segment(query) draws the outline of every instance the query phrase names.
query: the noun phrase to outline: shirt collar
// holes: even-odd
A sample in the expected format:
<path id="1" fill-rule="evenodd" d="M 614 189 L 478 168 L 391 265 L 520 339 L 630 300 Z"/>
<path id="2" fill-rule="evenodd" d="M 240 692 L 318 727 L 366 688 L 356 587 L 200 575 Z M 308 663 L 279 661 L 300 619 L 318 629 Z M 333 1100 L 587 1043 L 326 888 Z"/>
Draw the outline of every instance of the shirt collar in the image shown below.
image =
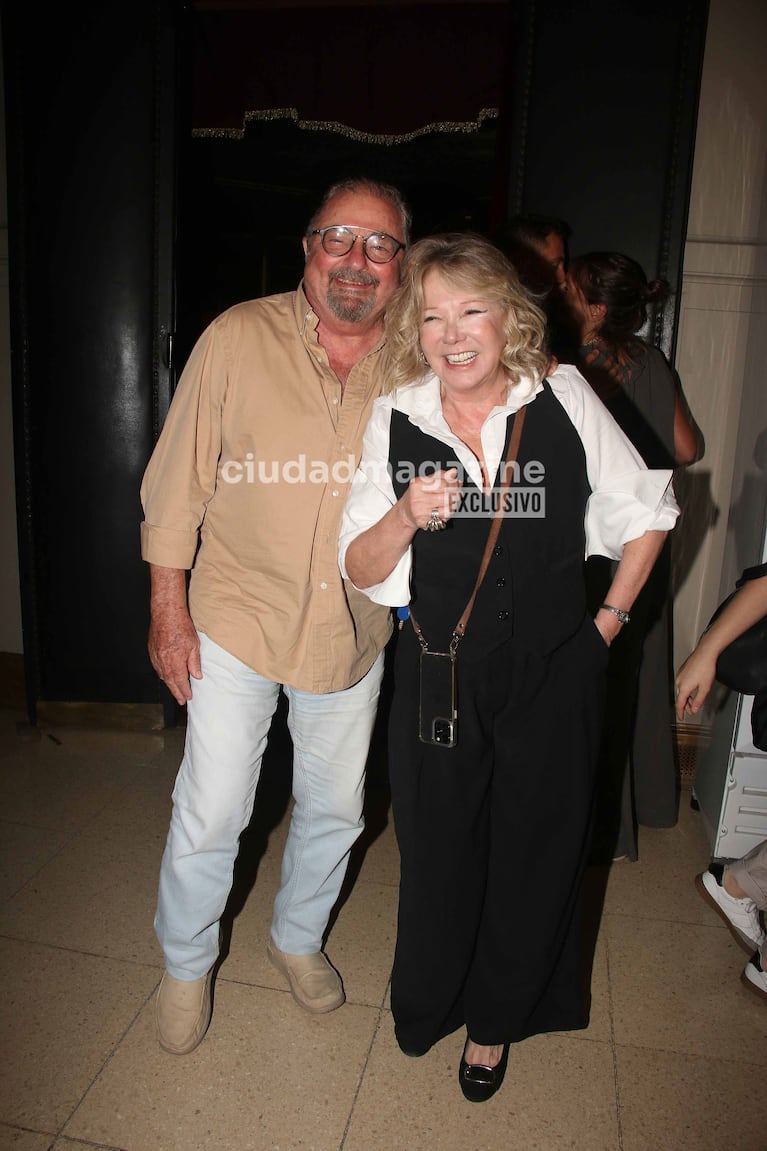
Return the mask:
<path id="1" fill-rule="evenodd" d="M 439 378 L 430 371 L 418 380 L 396 391 L 396 406 L 414 418 L 423 420 L 432 424 L 443 421 Z M 509 385 L 507 401 L 492 410 L 488 419 L 500 414 L 505 418 L 533 400 L 537 394 L 543 390 L 543 381 L 535 382 L 531 377 L 523 377 L 519 384 Z"/>

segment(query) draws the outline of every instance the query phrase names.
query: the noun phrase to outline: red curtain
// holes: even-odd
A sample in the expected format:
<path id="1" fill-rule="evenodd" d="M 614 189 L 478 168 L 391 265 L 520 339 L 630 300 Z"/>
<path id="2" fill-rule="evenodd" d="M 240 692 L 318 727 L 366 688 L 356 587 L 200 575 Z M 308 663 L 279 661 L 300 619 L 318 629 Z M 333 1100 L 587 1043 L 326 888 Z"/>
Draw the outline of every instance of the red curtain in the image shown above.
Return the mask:
<path id="1" fill-rule="evenodd" d="M 349 7 L 289 7 L 255 10 L 209 10 L 203 7 L 194 12 L 192 120 L 194 136 L 242 136 L 249 119 L 293 118 L 302 128 L 338 131 L 372 143 L 396 144 L 429 131 L 473 131 L 484 119 L 498 117 L 504 81 L 504 64 L 509 44 L 509 4 L 500 3 L 385 5 Z"/>

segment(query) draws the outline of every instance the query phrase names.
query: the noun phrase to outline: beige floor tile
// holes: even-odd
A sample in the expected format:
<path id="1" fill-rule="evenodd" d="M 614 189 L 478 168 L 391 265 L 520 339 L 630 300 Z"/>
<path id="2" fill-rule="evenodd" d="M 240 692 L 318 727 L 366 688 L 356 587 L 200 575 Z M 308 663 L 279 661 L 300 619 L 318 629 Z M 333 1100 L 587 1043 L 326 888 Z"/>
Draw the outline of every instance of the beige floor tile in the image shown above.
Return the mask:
<path id="1" fill-rule="evenodd" d="M 138 778 L 107 803 L 98 820 L 79 833 L 12 898 L 0 910 L 0 923 L 5 933 L 20 938 L 141 963 L 163 964 L 152 923 L 160 861 L 167 832 L 169 804 L 153 769 L 138 768 Z"/>
<path id="2" fill-rule="evenodd" d="M 623 1151 L 761 1151 L 767 1147 L 767 1112 L 765 1108 L 764 1073 L 747 1062 L 730 1062 L 724 1057 L 712 1059 L 658 1053 L 648 1062 L 645 1052 L 632 1048 L 620 1048 L 616 1056 L 623 1143 Z"/>
<path id="3" fill-rule="evenodd" d="M 163 751 L 163 737 L 133 733 L 61 731 L 43 733 L 37 738 L 4 745 L 0 775 L 0 807 L 6 820 L 35 827 L 74 832 L 86 827 L 136 776 L 138 769 Z"/>
<path id="4" fill-rule="evenodd" d="M 341 897 L 342 902 L 331 922 L 325 952 L 341 973 L 349 1002 L 379 1006 L 386 991 L 392 963 L 396 925 L 397 887 L 387 882 L 367 882 L 362 876 L 372 877 L 372 870 L 366 863 L 358 879 L 352 876 Z M 286 990 L 285 980 L 266 958 L 266 946 L 269 939 L 274 900 L 279 888 L 282 855 L 290 817 L 289 808 L 279 824 L 268 832 L 268 844 L 264 851 L 264 829 L 259 830 L 256 812 L 251 826 L 243 837 L 237 864 L 237 885 L 229 906 L 236 914 L 231 925 L 231 937 L 221 975 L 228 980 Z M 386 826 L 379 838 L 393 840 L 393 830 Z M 381 848 L 381 856 L 392 850 Z"/>
<path id="5" fill-rule="evenodd" d="M 356 885 L 342 908 L 334 925 L 328 943 L 328 950 L 342 975 L 348 1002 L 380 1006 L 386 993 L 392 967 L 396 934 L 397 889 L 393 886 L 360 881 Z"/>
<path id="6" fill-rule="evenodd" d="M 288 998 L 272 991 L 224 982 L 218 983 L 213 1023 L 202 1045 L 193 1054 L 180 1058 L 163 1053 L 156 1043 L 151 1005 L 147 1007 L 63 1132 L 71 1138 L 106 1144 L 130 1151 L 230 1151 L 338 1151 L 379 1015 L 371 1008 L 350 1006 L 320 1017 L 293 1010 Z"/>
<path id="7" fill-rule="evenodd" d="M 90 1143 L 84 1143 L 67 1139 L 58 1139 L 49 1151 L 120 1151 L 120 1148 L 109 1147 L 105 1145 Z"/>
<path id="8" fill-rule="evenodd" d="M 51 1135 L 26 1131 L 0 1124 L 0 1151 L 48 1151 L 51 1147 Z"/>
<path id="9" fill-rule="evenodd" d="M 156 986 L 159 974 L 151 968 L 7 940 L 0 940 L 0 984 L 4 988 L 0 1008 L 1 1049 L 14 1057 L 4 1060 L 0 1076 L 0 1121 L 45 1130 L 57 1130 L 73 1110 Z"/>
<path id="10" fill-rule="evenodd" d="M 508 1149 L 552 1151 L 576 1148 L 580 1151 L 605 1151 L 617 1146 L 617 1122 L 611 1049 L 608 1045 L 560 1036 L 537 1037 L 511 1049 L 506 1079 L 500 1092 L 486 1104 L 476 1105 L 464 1100 L 456 1079 L 464 1035 L 456 1031 L 420 1059 L 407 1059 L 397 1048 L 390 1017 L 385 1016 L 375 1041 L 352 1116 L 344 1151 L 467 1151 L 504 1151 Z"/>
<path id="11" fill-rule="evenodd" d="M 279 885 L 279 866 L 261 866 L 255 885 L 248 894 L 246 902 L 231 924 L 231 937 L 225 945 L 225 956 L 221 970 L 222 977 L 232 981 L 278 989 L 285 988 L 285 981 L 271 964 L 266 955 L 266 948 L 269 940 L 274 901 Z M 328 945 L 328 955 L 332 959 L 332 947 Z M 230 929 L 225 922 L 225 933 Z"/>
<path id="12" fill-rule="evenodd" d="M 120 1151 L 118 1149 L 90 1142 L 86 1144 L 79 1141 L 75 1141 L 64 1138 L 56 1141 L 49 1151 Z"/>
<path id="13" fill-rule="evenodd" d="M 160 1051 L 154 1034 L 153 995 L 163 961 L 152 928 L 159 862 L 167 831 L 172 785 L 183 751 L 184 730 L 146 734 L 56 728 L 22 739 L 13 715 L 0 712 L 0 804 L 5 842 L 0 850 L 0 920 L 8 937 L 0 942 L 3 1046 L 15 1055 L 0 1067 L 0 1151 L 300 1151 L 479 1151 L 760 1151 L 765 1142 L 763 1102 L 752 1089 L 767 1065 L 767 1011 L 738 981 L 746 957 L 694 890 L 694 877 L 710 860 L 705 828 L 683 792 L 678 828 L 640 831 L 640 862 L 590 871 L 593 956 L 591 1022 L 587 1031 L 533 1038 L 513 1049 L 506 1083 L 497 1097 L 482 1108 L 464 1102 L 455 1079 L 463 1037 L 452 1035 L 421 1060 L 406 1060 L 394 1042 L 388 988 L 395 936 L 399 862 L 381 753 L 373 761 L 366 805 L 367 825 L 354 854 L 326 950 L 343 974 L 349 1002 L 339 1011 L 317 1018 L 300 1010 L 264 954 L 290 813 L 289 743 L 279 722 L 265 760 L 254 817 L 243 838 L 229 913 L 234 916 L 230 948 L 218 978 L 213 1026 L 198 1052 L 179 1060 Z M 616 1065 L 622 1130 L 619 1144 Z"/>
<path id="14" fill-rule="evenodd" d="M 399 851 L 393 829 L 386 828 L 367 848 L 357 878 L 398 888 L 400 879 L 400 862 Z"/>
<path id="15" fill-rule="evenodd" d="M 694 876 L 709 864 L 710 849 L 700 813 L 692 811 L 689 806 L 689 792 L 684 791 L 682 796 L 677 827 L 667 829 L 639 828 L 639 859 L 636 863 L 626 862 L 617 863 L 610 868 L 604 907 L 606 914 L 628 914 L 633 918 L 651 918 L 683 923 L 706 923 L 705 907 L 694 887 Z"/>
<path id="16" fill-rule="evenodd" d="M 616 1044 L 725 1060 L 744 1060 L 762 1068 L 767 1067 L 767 1009 L 741 986 L 739 977 L 747 957 L 724 930 L 620 916 L 611 918 L 607 924 L 608 952 Z"/>
<path id="17" fill-rule="evenodd" d="M 378 1007 L 382 1002 L 390 975 L 396 928 L 396 887 L 360 882 L 354 887 L 331 929 L 325 951 L 342 976 L 348 1002 Z M 221 976 L 229 980 L 287 991 L 286 979 L 272 966 L 266 955 L 266 946 L 269 939 L 274 898 L 279 887 L 279 860 L 260 868 L 257 882 L 248 895 L 246 903 L 233 923 L 229 949 L 221 968 Z"/>
<path id="18" fill-rule="evenodd" d="M 69 837 L 67 833 L 1 821 L 0 826 L 0 901 L 6 900 L 17 893 L 63 846 Z"/>

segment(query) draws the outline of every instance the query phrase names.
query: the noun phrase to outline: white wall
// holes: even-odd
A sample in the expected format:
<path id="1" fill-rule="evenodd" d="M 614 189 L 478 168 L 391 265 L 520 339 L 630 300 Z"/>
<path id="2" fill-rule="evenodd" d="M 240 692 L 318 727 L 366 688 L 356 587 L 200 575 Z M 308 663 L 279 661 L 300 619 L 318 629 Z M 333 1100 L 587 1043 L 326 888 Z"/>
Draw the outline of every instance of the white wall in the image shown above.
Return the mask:
<path id="1" fill-rule="evenodd" d="M 706 437 L 706 456 L 676 481 L 684 518 L 675 533 L 675 666 L 689 653 L 722 596 L 731 589 L 743 567 L 760 561 L 767 492 L 767 129 L 767 69 L 763 66 L 767 39 L 767 7 L 762 0 L 711 0 L 694 162 L 676 365 L 692 410 Z"/>

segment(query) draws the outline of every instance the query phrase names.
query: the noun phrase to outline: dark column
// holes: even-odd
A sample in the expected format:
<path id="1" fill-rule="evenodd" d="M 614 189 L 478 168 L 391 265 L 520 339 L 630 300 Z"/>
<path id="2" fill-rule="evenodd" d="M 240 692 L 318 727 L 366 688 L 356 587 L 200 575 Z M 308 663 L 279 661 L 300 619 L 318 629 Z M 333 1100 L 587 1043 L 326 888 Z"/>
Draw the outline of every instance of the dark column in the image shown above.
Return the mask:
<path id="1" fill-rule="evenodd" d="M 172 199 L 172 34 L 165 5 L 146 0 L 119 6 L 88 0 L 76 7 L 5 4 L 2 11 L 7 99 L 12 356 L 25 658 L 31 716 L 40 701 L 157 702 L 159 689 L 146 655 L 147 575 L 139 553 L 139 484 L 166 401 L 167 373 L 162 357 L 170 320 L 170 252 L 167 241 Z"/>
<path id="2" fill-rule="evenodd" d="M 572 254 L 597 249 L 619 250 L 638 260 L 649 276 L 663 275 L 678 292 L 657 322 L 656 341 L 670 354 L 673 350 L 681 275 L 699 91 L 708 8 L 707 0 L 615 0 L 607 5 L 601 0 L 527 0 L 515 9 L 515 60 L 508 209 L 564 217 L 572 227 Z"/>

